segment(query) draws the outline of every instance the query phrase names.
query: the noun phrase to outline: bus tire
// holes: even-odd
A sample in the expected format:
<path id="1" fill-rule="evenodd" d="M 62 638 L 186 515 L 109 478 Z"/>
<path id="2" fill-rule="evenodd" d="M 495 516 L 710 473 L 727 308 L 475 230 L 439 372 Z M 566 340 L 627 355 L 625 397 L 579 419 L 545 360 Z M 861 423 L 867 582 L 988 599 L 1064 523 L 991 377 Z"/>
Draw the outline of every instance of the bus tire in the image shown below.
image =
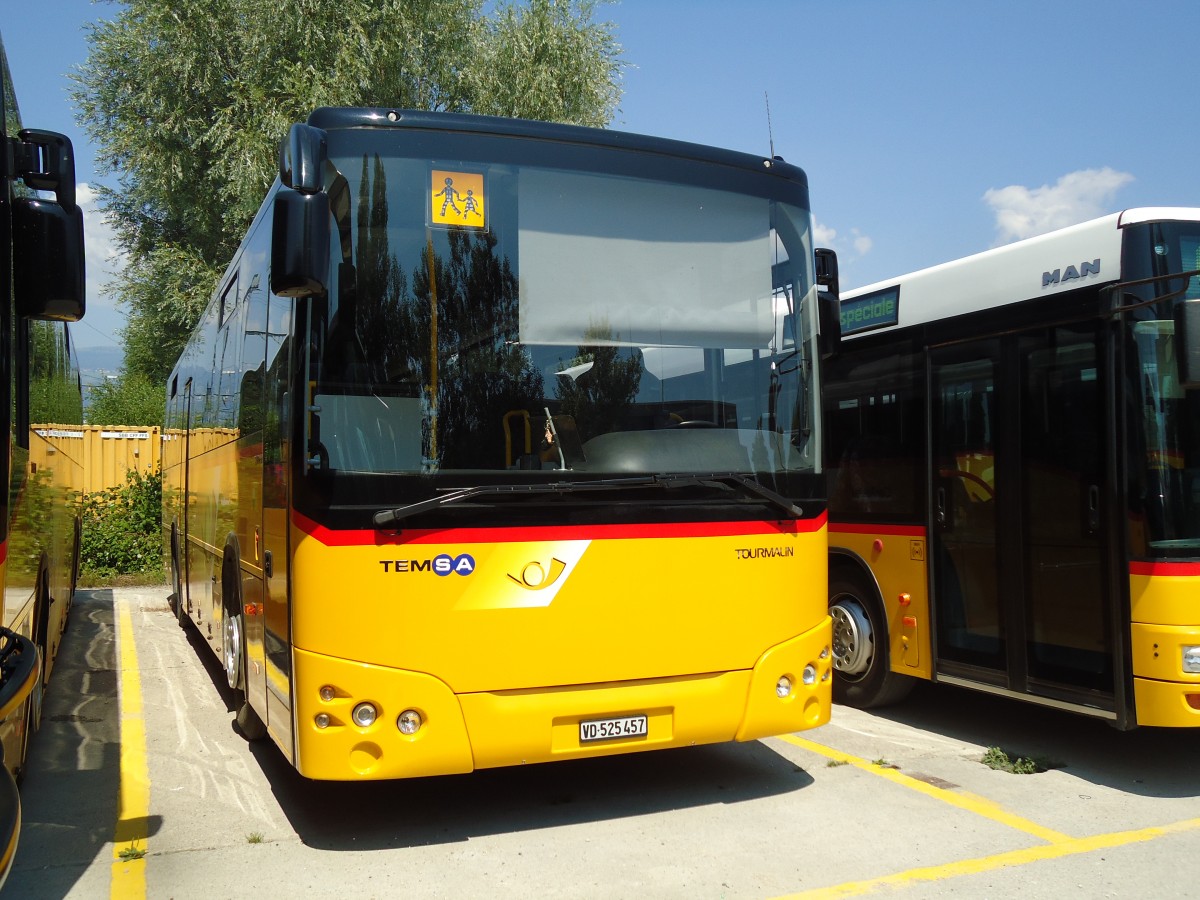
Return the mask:
<path id="1" fill-rule="evenodd" d="M 72 566 L 70 576 L 70 589 L 63 618 L 63 631 L 65 632 L 70 622 L 70 614 L 73 607 L 76 593 L 78 589 L 78 582 L 81 569 L 82 549 L 82 526 L 81 519 L 77 516 L 74 521 L 73 534 Z"/>
<path id="2" fill-rule="evenodd" d="M 831 572 L 829 586 L 829 609 L 833 622 L 833 647 L 834 669 L 833 700 L 839 704 L 864 709 L 887 705 L 901 700 L 912 689 L 914 678 L 890 671 L 887 627 L 882 606 L 874 590 L 867 590 L 859 579 Z"/>
<path id="3" fill-rule="evenodd" d="M 245 699 L 244 693 L 235 715 L 235 722 L 238 730 L 247 741 L 254 742 L 261 740 L 266 736 L 266 727 L 259 716 Z"/>
<path id="4" fill-rule="evenodd" d="M 45 689 L 48 639 L 49 601 L 48 574 L 44 563 L 39 569 L 33 617 L 32 641 L 40 658 L 38 669 L 39 674 L 25 704 L 23 733 L 21 754 L 14 771 L 14 778 L 19 787 L 23 783 L 27 770 L 30 744 L 33 734 L 40 730 Z"/>
<path id="5" fill-rule="evenodd" d="M 240 559 L 235 545 L 226 549 L 225 564 L 223 568 L 223 621 L 222 660 L 228 685 L 232 691 L 236 728 L 247 741 L 261 740 L 266 734 L 265 725 L 249 703 L 245 691 L 245 677 L 247 666 L 247 653 L 245 644 L 244 613 L 241 602 L 240 579 Z"/>
<path id="6" fill-rule="evenodd" d="M 171 558 L 173 597 L 173 609 L 180 627 L 185 627 L 188 620 L 188 616 L 184 604 L 183 589 L 177 533 L 173 525 L 171 539 Z"/>

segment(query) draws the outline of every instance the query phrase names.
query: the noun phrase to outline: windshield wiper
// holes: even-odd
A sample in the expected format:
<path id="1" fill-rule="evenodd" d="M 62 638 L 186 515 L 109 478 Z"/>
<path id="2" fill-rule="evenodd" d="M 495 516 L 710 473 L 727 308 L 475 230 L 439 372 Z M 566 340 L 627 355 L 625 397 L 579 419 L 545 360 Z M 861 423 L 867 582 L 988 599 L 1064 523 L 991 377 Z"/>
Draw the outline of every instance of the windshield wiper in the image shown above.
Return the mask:
<path id="1" fill-rule="evenodd" d="M 524 484 L 480 485 L 448 492 L 442 495 L 397 508 L 381 510 L 374 514 L 373 520 L 376 528 L 386 528 L 404 519 L 480 497 L 494 497 L 556 494 L 560 495 L 579 492 L 622 490 L 632 488 L 654 488 L 671 489 L 695 486 L 729 491 L 735 485 L 778 508 L 790 517 L 801 517 L 801 509 L 783 496 L 742 475 L 735 473 L 716 473 L 707 475 L 652 475 L 594 480 Z"/>
<path id="2" fill-rule="evenodd" d="M 715 473 L 710 475 L 700 476 L 670 476 L 674 479 L 686 480 L 694 478 L 696 483 L 708 486 L 722 486 L 720 482 L 730 482 L 774 506 L 790 517 L 801 518 L 803 513 L 801 508 L 783 495 L 766 487 L 752 478 L 736 473 Z"/>
<path id="3" fill-rule="evenodd" d="M 484 485 L 464 488 L 398 508 L 381 510 L 373 515 L 376 527 L 385 528 L 399 520 L 475 498 L 486 496 L 516 496 L 538 494 L 563 494 L 581 491 L 602 491 L 655 485 L 655 476 L 637 476 L 628 478 L 620 478 L 581 482 L 557 482 L 526 484 Z"/>

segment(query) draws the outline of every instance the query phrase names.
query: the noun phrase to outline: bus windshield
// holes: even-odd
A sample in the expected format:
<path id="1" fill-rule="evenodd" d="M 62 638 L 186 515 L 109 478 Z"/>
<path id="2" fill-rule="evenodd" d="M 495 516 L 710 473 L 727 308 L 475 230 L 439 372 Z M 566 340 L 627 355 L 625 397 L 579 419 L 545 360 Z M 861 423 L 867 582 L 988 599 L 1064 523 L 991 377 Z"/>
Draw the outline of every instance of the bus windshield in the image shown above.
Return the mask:
<path id="1" fill-rule="evenodd" d="M 370 130 L 331 133 L 331 164 L 339 171 L 328 193 L 336 221 L 328 296 L 310 304 L 306 363 L 312 395 L 306 425 L 309 471 L 430 474 L 509 470 L 521 478 L 563 478 L 559 473 L 818 472 L 812 347 L 814 300 L 809 212 L 786 196 L 788 182 L 739 176 L 736 186 L 722 167 L 686 160 L 650 160 L 628 152 L 594 147 L 552 146 L 488 136 L 455 139 L 455 159 L 440 158 L 432 138 L 407 142 L 404 155 L 385 155 Z"/>
<path id="2" fill-rule="evenodd" d="M 1141 482 L 1145 515 L 1145 549 L 1154 555 L 1194 557 L 1200 549 L 1200 391 L 1183 389 L 1178 376 L 1173 305 L 1183 299 L 1200 299 L 1200 277 L 1192 277 L 1184 288 L 1182 279 L 1168 279 L 1158 284 L 1159 294 L 1174 293 L 1178 296 L 1139 309 L 1132 327 L 1139 376 L 1140 426 L 1135 438 L 1142 443 L 1134 456 L 1134 483 Z M 1156 226 L 1150 250 L 1154 255 L 1151 271 L 1157 276 L 1200 269 L 1200 231 L 1169 223 Z M 1144 460 L 1144 473 L 1136 472 L 1137 458 Z"/>

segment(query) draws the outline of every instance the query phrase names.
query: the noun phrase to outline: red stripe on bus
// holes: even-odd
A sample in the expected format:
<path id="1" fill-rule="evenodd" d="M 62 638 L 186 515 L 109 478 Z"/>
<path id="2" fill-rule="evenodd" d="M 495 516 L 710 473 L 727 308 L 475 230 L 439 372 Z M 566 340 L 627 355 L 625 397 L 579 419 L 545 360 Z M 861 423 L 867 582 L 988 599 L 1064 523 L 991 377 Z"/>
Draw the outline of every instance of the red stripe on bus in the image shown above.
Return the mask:
<path id="1" fill-rule="evenodd" d="M 829 528 L 831 533 L 875 534 L 917 537 L 924 537 L 926 529 L 922 526 L 848 523 L 830 523 Z"/>
<path id="2" fill-rule="evenodd" d="M 1151 576 L 1200 576 L 1200 562 L 1135 562 L 1130 562 L 1129 569 L 1130 575 Z"/>
<path id="3" fill-rule="evenodd" d="M 826 525 L 826 512 L 813 518 L 781 522 L 760 520 L 744 522 L 656 523 L 628 525 L 537 526 L 525 527 L 430 529 L 407 531 L 399 534 L 367 529 L 335 530 L 322 525 L 293 510 L 293 525 L 327 546 L 346 546 L 437 543 L 497 543 L 547 541 L 748 536 L 815 532 Z"/>

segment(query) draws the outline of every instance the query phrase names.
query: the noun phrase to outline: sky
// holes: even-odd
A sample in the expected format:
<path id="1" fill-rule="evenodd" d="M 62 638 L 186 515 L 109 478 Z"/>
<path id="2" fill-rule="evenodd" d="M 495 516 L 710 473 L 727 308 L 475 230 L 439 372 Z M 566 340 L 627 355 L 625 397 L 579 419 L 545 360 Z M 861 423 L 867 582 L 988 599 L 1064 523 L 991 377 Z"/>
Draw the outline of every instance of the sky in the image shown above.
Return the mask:
<path id="1" fill-rule="evenodd" d="M 1141 206 L 1200 206 L 1200 93 L 1196 89 L 1195 42 L 1200 30 L 1199 0 L 1159 0 L 1151 5 L 1105 0 L 626 0 L 598 5 L 596 19 L 614 23 L 624 65 L 622 106 L 611 127 L 766 155 L 773 151 L 807 171 L 818 243 L 838 251 L 843 289 L 860 286 L 1126 208 Z M 74 140 L 80 185 L 115 184 L 115 177 L 95 168 L 95 148 L 74 118 L 67 75 L 87 58 L 86 24 L 117 15 L 113 3 L 74 0 L 6 1 L 0 24 L 25 125 L 64 132 Z M 81 187 L 88 249 L 88 313 L 74 333 L 79 348 L 117 347 L 124 314 L 103 286 L 120 262 L 91 190 Z"/>

